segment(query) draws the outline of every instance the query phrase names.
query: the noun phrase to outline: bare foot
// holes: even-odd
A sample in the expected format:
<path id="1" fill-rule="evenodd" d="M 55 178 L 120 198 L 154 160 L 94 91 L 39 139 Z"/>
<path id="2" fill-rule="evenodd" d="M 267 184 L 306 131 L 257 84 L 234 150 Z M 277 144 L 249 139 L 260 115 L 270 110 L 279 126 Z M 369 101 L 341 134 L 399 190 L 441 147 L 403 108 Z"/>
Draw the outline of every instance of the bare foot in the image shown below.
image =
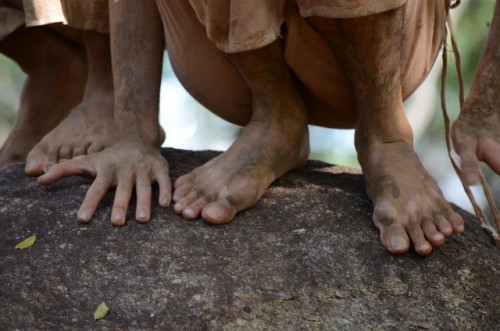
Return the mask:
<path id="1" fill-rule="evenodd" d="M 0 51 L 15 61 L 27 75 L 20 100 L 20 105 L 14 126 L 0 151 L 0 167 L 13 162 L 24 162 L 28 153 L 42 137 L 64 119 L 67 115 L 82 99 L 87 75 L 87 63 L 84 50 L 79 46 L 59 36 L 45 27 L 27 28 L 22 27 L 0 42 Z"/>
<path id="2" fill-rule="evenodd" d="M 427 255 L 431 253 L 434 247 L 438 247 L 445 243 L 445 238 L 454 233 L 461 233 L 464 229 L 464 222 L 460 215 L 454 212 L 434 180 L 426 171 L 411 147 L 404 141 L 377 145 L 364 155 L 360 155 L 360 161 L 362 165 L 369 195 L 374 205 L 374 221 L 380 232 L 380 239 L 384 247 L 391 253 L 400 254 L 408 251 L 411 242 L 417 254 L 422 255 Z"/>
<path id="3" fill-rule="evenodd" d="M 99 93 L 101 95 L 95 95 L 87 98 L 75 109 L 53 130 L 44 137 L 33 149 L 27 156 L 26 173 L 31 176 L 36 176 L 41 174 L 53 165 L 61 161 L 70 159 L 77 156 L 98 152 L 111 145 L 113 141 L 113 129 L 114 125 L 113 114 L 113 94 Z"/>
<path id="4" fill-rule="evenodd" d="M 26 173 L 33 176 L 40 175 L 50 167 L 60 161 L 70 159 L 74 157 L 100 151 L 113 143 L 114 125 L 113 78 L 112 74 L 109 35 L 86 31 L 85 36 L 85 44 L 89 67 L 89 73 L 85 89 L 85 95 L 83 101 L 53 130 L 42 139 L 27 156 Z"/>
<path id="5" fill-rule="evenodd" d="M 287 125 L 287 119 L 283 119 L 283 123 L 275 124 L 258 121 L 253 121 L 247 126 L 239 139 L 223 154 L 213 159 L 206 164 L 177 179 L 174 185 L 174 207 L 176 211 L 187 219 L 196 219 L 201 215 L 204 220 L 211 224 L 222 224 L 230 222 L 237 213 L 256 204 L 263 193 L 272 182 L 290 170 L 303 166 L 307 159 L 309 151 L 307 126 L 303 124 L 295 130 L 291 129 L 295 124 Z"/>

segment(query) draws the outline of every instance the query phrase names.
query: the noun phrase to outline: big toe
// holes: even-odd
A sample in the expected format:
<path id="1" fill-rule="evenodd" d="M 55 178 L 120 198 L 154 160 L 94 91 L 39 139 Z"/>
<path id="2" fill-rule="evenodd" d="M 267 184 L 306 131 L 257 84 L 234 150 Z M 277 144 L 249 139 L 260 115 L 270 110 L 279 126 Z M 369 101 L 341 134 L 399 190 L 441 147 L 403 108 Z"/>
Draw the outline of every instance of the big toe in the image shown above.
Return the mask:
<path id="1" fill-rule="evenodd" d="M 203 209 L 202 213 L 202 217 L 207 223 L 215 225 L 219 225 L 229 223 L 234 217 L 237 211 L 232 207 L 228 206 L 227 204 L 222 201 L 217 201 L 208 205 Z"/>
<path id="2" fill-rule="evenodd" d="M 397 254 L 402 254 L 408 251 L 410 246 L 410 241 L 408 236 L 406 232 L 402 226 L 395 224 L 388 226 L 379 226 L 380 232 L 380 239 L 382 244 L 390 253 Z"/>

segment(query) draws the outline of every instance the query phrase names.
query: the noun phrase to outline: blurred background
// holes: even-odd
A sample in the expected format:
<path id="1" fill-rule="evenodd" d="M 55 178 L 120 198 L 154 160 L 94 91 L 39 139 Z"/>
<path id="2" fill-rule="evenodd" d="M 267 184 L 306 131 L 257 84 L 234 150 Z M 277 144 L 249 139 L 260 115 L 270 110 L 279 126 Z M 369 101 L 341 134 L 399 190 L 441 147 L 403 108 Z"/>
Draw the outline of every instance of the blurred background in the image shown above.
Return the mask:
<path id="1" fill-rule="evenodd" d="M 199 150 L 209 149 L 222 151 L 228 148 L 241 131 L 241 129 L 217 117 L 206 110 L 189 96 L 176 79 L 168 61 L 168 56 L 165 56 L 161 92 L 161 108 L 160 121 L 168 135 L 164 146 L 182 149 Z M 452 167 L 448 157 L 444 137 L 444 123 L 440 105 L 441 56 L 439 56 L 433 70 L 423 85 L 406 101 L 405 106 L 415 133 L 416 149 L 424 165 L 438 182 L 447 199 L 465 209 L 472 211 L 471 206 L 459 180 Z M 494 10 L 495 0 L 471 1 L 462 0 L 460 6 L 452 11 L 462 62 L 465 81 L 466 96 L 470 87 L 475 69 L 485 41 Z M 336 164 L 359 168 L 353 143 L 354 135 L 353 130 L 336 130 L 310 126 L 311 153 L 310 158 Z M 20 94 L 25 78 L 24 73 L 9 59 L 0 54 L 0 146 L 4 141 L 15 120 Z M 458 116 L 459 110 L 457 77 L 453 69 L 454 64 L 452 51 L 448 51 L 449 67 L 446 96 L 449 114 L 452 121 Z M 500 178 L 484 166 L 484 171 L 498 206 L 500 203 Z M 480 187 L 474 187 L 473 191 L 484 210 L 485 200 Z"/>

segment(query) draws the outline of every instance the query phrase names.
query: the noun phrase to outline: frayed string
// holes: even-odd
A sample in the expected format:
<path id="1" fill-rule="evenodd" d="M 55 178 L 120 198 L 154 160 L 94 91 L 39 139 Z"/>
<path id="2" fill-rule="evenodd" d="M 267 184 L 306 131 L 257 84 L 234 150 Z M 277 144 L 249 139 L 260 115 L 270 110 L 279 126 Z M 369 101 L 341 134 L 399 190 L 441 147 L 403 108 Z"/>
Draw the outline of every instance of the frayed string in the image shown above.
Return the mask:
<path id="1" fill-rule="evenodd" d="M 444 120 L 446 144 L 450 160 L 454 169 L 458 176 L 473 207 L 479 223 L 491 236 L 497 245 L 500 244 L 500 238 L 496 229 L 490 224 L 476 201 L 474 196 L 470 188 L 466 183 L 463 175 L 452 155 L 452 148 L 450 136 L 450 120 L 447 112 L 445 89 L 446 91 L 446 78 L 448 65 L 446 40 L 443 44 L 443 65 L 441 81 L 441 106 Z M 448 15 L 447 20 L 448 29 L 450 33 L 450 37 L 455 61 L 459 87 L 459 95 L 460 109 L 463 110 L 464 100 L 464 84 L 461 66 L 460 56 L 457 45 L 452 22 L 450 15 Z M 480 168 L 480 182 L 482 186 L 497 227 L 500 230 L 500 216 L 493 199 L 488 185 Z"/>

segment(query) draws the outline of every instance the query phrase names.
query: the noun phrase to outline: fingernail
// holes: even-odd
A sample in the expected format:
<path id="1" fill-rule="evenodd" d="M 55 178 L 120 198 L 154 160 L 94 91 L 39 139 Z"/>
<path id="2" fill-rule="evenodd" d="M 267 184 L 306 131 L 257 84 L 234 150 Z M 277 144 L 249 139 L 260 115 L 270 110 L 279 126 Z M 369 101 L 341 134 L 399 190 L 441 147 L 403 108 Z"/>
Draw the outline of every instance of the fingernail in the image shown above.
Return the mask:
<path id="1" fill-rule="evenodd" d="M 114 212 L 112 215 L 112 220 L 121 221 L 123 218 L 123 214 L 120 212 Z"/>
<path id="2" fill-rule="evenodd" d="M 78 216 L 79 221 L 83 222 L 87 222 L 89 218 L 89 216 L 87 212 L 81 212 Z"/>
<path id="3" fill-rule="evenodd" d="M 137 214 L 137 218 L 141 220 L 145 220 L 147 219 L 147 215 L 146 211 L 139 211 L 138 216 Z"/>

